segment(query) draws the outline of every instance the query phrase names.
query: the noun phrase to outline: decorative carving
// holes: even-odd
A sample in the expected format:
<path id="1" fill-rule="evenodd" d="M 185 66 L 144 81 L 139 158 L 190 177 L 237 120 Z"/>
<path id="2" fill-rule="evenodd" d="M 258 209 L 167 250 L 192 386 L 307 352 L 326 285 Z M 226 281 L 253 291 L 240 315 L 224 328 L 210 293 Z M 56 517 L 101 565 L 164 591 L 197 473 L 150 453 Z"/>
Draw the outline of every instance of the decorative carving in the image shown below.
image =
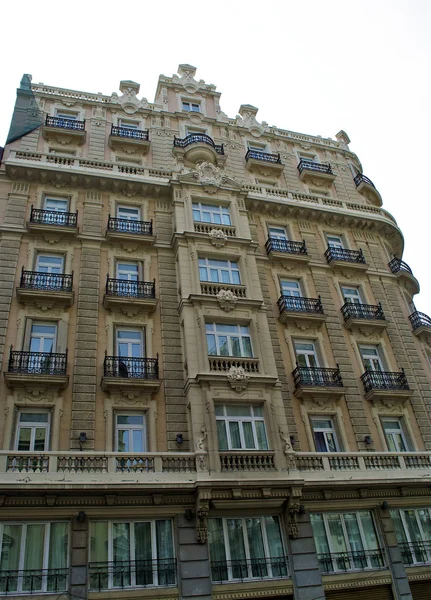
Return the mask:
<path id="1" fill-rule="evenodd" d="M 197 539 L 198 543 L 204 544 L 207 543 L 208 537 L 207 523 L 207 519 L 209 512 L 209 502 L 211 495 L 209 491 L 205 492 L 201 491 L 199 495 L 197 500 L 196 521 L 196 529 Z"/>
<path id="2" fill-rule="evenodd" d="M 227 234 L 222 230 L 220 229 L 213 228 L 208 235 L 213 246 L 217 248 L 225 247 L 224 246 L 228 238 Z"/>
<path id="3" fill-rule="evenodd" d="M 231 290 L 221 289 L 216 296 L 220 306 L 224 311 L 229 312 L 233 311 L 236 305 L 238 298 Z"/>
<path id="4" fill-rule="evenodd" d="M 207 437 L 207 432 L 205 426 L 202 426 L 201 430 L 202 436 L 202 437 L 197 440 L 196 444 L 196 448 L 197 452 L 206 451 L 206 446 L 205 441 Z"/>
<path id="5" fill-rule="evenodd" d="M 239 366 L 239 367 L 232 366 L 227 374 L 227 378 L 230 384 L 232 389 L 239 393 L 243 392 L 247 387 L 250 380 L 250 377 L 243 367 Z"/>
<path id="6" fill-rule="evenodd" d="M 227 179 L 222 173 L 221 169 L 209 162 L 204 161 L 197 165 L 194 174 L 194 176 L 204 188 L 207 192 L 211 193 L 215 193 L 222 183 Z"/>
<path id="7" fill-rule="evenodd" d="M 287 434 L 279 427 L 279 434 L 281 439 L 284 444 L 284 452 L 287 453 L 291 450 L 291 447 L 290 440 Z"/>
<path id="8" fill-rule="evenodd" d="M 295 503 L 288 508 L 289 521 L 288 526 L 288 533 L 290 539 L 296 539 L 299 534 L 297 522 L 297 516 L 299 512 L 299 504 Z"/>

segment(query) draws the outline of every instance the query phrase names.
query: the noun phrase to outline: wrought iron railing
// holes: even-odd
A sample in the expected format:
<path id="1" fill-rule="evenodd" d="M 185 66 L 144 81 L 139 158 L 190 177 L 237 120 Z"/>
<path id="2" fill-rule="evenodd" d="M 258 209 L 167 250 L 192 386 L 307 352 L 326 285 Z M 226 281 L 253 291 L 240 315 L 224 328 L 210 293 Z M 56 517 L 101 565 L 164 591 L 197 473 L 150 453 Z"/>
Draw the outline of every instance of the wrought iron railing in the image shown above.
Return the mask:
<path id="1" fill-rule="evenodd" d="M 139 235 L 152 235 L 153 231 L 153 221 L 138 221 L 121 218 L 115 218 L 109 215 L 108 220 L 108 226 L 107 228 L 108 232 L 129 233 Z"/>
<path id="2" fill-rule="evenodd" d="M 27 271 L 23 268 L 21 273 L 20 286 L 21 289 L 42 290 L 49 291 L 68 292 L 72 292 L 73 276 L 73 272 L 70 274 L 60 274 L 43 272 Z"/>
<path id="3" fill-rule="evenodd" d="M 266 152 L 249 149 L 248 150 L 245 157 L 246 162 L 250 159 L 254 159 L 275 164 L 282 164 L 281 161 L 280 153 L 266 153 Z"/>
<path id="4" fill-rule="evenodd" d="M 0 571 L 0 595 L 21 594 L 29 594 L 49 592 L 62 592 L 67 591 L 69 570 L 68 568 L 54 568 L 52 569 L 11 570 Z"/>
<path id="5" fill-rule="evenodd" d="M 107 589 L 136 587 L 171 586 L 176 585 L 176 572 L 177 570 L 175 558 L 159 558 L 161 559 L 149 560 L 123 561 L 105 562 L 90 562 L 88 566 L 89 572 L 89 589 L 93 591 L 99 591 Z"/>
<path id="6" fill-rule="evenodd" d="M 409 265 L 400 259 L 395 257 L 388 264 L 389 267 L 392 272 L 396 274 L 397 273 L 401 271 L 403 271 L 413 275 L 413 273 Z"/>
<path id="7" fill-rule="evenodd" d="M 320 568 L 323 573 L 372 569 L 384 569 L 385 565 L 382 550 L 378 549 L 372 550 L 359 550 L 351 552 L 325 553 L 318 554 L 318 559 Z"/>
<path id="8" fill-rule="evenodd" d="M 151 282 L 126 280 L 120 279 L 114 279 L 107 277 L 106 286 L 106 296 L 113 296 L 135 298 L 146 298 L 155 299 L 155 279 Z"/>
<path id="9" fill-rule="evenodd" d="M 66 375 L 67 361 L 67 349 L 65 353 L 38 352 L 20 351 L 14 351 L 11 345 L 8 366 L 8 373 L 42 375 L 47 375 L 62 376 Z"/>
<path id="10" fill-rule="evenodd" d="M 378 305 L 358 304 L 348 301 L 342 306 L 341 310 L 345 320 L 352 319 L 385 320 L 385 316 L 382 307 L 380 303 Z"/>
<path id="11" fill-rule="evenodd" d="M 356 263 L 366 264 L 365 258 L 361 249 L 357 250 L 359 251 L 329 246 L 325 252 L 325 256 L 329 264 L 333 261 L 340 261 Z"/>
<path id="12" fill-rule="evenodd" d="M 361 377 L 364 387 L 366 393 L 374 389 L 410 390 L 404 371 L 398 372 L 393 372 L 375 371 L 367 370 Z"/>
<path id="13" fill-rule="evenodd" d="M 279 308 L 280 314 L 285 311 L 290 312 L 308 313 L 317 314 L 324 314 L 323 307 L 320 296 L 317 298 L 312 298 L 298 297 L 282 295 L 277 302 Z"/>
<path id="14" fill-rule="evenodd" d="M 298 164 L 298 168 L 300 175 L 304 170 L 309 171 L 333 175 L 332 166 L 328 163 L 320 163 L 308 160 L 302 158 Z"/>
<path id="15" fill-rule="evenodd" d="M 158 354 L 156 358 L 142 358 L 111 356 L 105 356 L 104 363 L 104 377 L 113 377 L 137 379 L 148 379 L 157 380 L 159 377 L 159 369 Z"/>
<path id="16" fill-rule="evenodd" d="M 226 561 L 211 561 L 211 575 L 213 583 L 218 583 L 226 581 L 237 580 L 241 581 L 255 579 L 272 579 L 285 578 L 289 577 L 288 564 L 288 559 L 285 555 L 278 557 L 267 557 L 248 559 L 242 559 Z"/>
<path id="17" fill-rule="evenodd" d="M 188 146 L 192 144 L 199 143 L 203 143 L 213 147 L 216 152 L 221 155 L 224 155 L 224 144 L 216 144 L 212 138 L 206 134 L 200 133 L 191 133 L 184 138 L 180 138 L 174 137 L 174 147 L 186 148 Z"/>
<path id="18" fill-rule="evenodd" d="M 47 116 L 46 119 L 45 125 L 49 127 L 53 127 L 73 130 L 84 131 L 85 129 L 85 121 L 83 121 L 72 119 L 57 117 Z"/>
<path id="19" fill-rule="evenodd" d="M 51 225 L 76 228 L 77 224 L 78 210 L 74 213 L 49 210 L 37 209 L 31 205 L 30 219 L 30 223 L 38 224 Z"/>
<path id="20" fill-rule="evenodd" d="M 410 315 L 409 319 L 412 325 L 413 331 L 421 327 L 431 328 L 431 318 L 427 315 L 421 312 L 417 311 L 416 311 Z"/>
<path id="21" fill-rule="evenodd" d="M 265 248 L 268 254 L 271 252 L 277 252 L 295 254 L 303 255 L 307 255 L 307 250 L 305 241 L 300 242 L 280 239 L 274 238 L 269 237 L 265 244 Z"/>
<path id="22" fill-rule="evenodd" d="M 296 390 L 297 389 L 305 386 L 328 387 L 343 387 L 343 383 L 339 369 L 340 368 L 314 368 L 297 366 L 293 373 L 292 373 Z"/>
<path id="23" fill-rule="evenodd" d="M 132 129 L 130 128 L 111 125 L 111 135 L 117 137 L 128 138 L 145 141 L 149 141 L 149 131 L 147 130 Z"/>
<path id="24" fill-rule="evenodd" d="M 406 542 L 399 544 L 404 565 L 409 566 L 419 563 L 431 563 L 431 540 L 426 541 Z"/>
<path id="25" fill-rule="evenodd" d="M 367 184 L 375 188 L 375 186 L 371 180 L 363 174 L 362 173 L 358 173 L 354 178 L 354 180 L 356 187 L 359 187 L 360 184 L 363 183 Z"/>

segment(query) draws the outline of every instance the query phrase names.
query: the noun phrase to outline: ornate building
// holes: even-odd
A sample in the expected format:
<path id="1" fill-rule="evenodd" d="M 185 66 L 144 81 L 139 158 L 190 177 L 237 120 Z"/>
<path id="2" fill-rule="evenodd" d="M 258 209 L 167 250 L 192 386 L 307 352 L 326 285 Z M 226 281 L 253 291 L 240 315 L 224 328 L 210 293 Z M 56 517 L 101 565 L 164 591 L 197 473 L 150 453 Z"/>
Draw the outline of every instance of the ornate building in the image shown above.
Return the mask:
<path id="1" fill-rule="evenodd" d="M 258 108 L 243 104 L 234 119 L 222 112 L 216 87 L 195 78 L 195 67 L 180 64 L 177 76 L 160 76 L 154 104 L 139 96 L 139 84 L 122 80 L 119 93 L 107 96 L 33 84 L 28 74 L 22 79 L 0 170 L 0 355 L 2 359 L 0 430 L 0 595 L 127 600 L 138 598 L 213 600 L 279 598 L 286 600 L 419 600 L 431 597 L 431 320 L 413 307 L 420 285 L 402 258 L 403 236 L 373 183 L 364 174 L 343 130 L 333 140 L 282 130 L 257 120 Z"/>

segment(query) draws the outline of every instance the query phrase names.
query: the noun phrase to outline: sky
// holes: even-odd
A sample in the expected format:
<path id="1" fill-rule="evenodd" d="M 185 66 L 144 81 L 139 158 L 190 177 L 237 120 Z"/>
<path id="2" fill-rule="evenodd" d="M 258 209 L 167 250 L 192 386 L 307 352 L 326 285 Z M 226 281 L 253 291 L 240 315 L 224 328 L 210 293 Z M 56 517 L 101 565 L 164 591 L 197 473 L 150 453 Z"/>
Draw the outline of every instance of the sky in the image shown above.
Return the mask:
<path id="1" fill-rule="evenodd" d="M 0 34 L 2 42 L 0 112 L 0 146 L 5 143 L 18 85 L 23 73 L 33 74 L 33 82 L 89 92 L 108 94 L 118 90 L 120 80 L 133 80 L 141 84 L 140 95 L 153 102 L 159 73 L 172 77 L 181 62 L 197 66 L 197 78 L 216 85 L 222 94 L 221 109 L 234 118 L 241 104 L 251 104 L 259 108 L 258 119 L 288 130 L 334 138 L 339 129 L 346 130 L 351 140 L 350 149 L 358 155 L 365 175 L 372 179 L 382 196 L 384 208 L 396 217 L 405 239 L 404 260 L 409 264 L 420 283 L 421 293 L 415 297 L 416 309 L 431 315 L 431 269 L 427 241 L 431 236 L 431 190 L 427 175 L 431 170 L 427 157 L 431 138 L 431 0 L 291 0 L 188 2 L 166 0 L 162 3 L 130 0 L 125 4 L 89 0 L 61 3 L 47 0 L 41 5 L 23 0 L 3 10 Z"/>

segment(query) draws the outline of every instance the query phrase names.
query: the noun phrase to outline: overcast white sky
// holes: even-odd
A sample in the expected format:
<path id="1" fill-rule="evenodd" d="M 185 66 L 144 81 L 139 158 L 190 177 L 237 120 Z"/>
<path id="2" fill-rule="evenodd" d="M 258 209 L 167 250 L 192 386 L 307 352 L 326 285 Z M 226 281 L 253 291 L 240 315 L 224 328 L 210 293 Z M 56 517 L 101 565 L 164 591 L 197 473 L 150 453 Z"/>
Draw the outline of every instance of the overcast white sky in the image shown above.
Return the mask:
<path id="1" fill-rule="evenodd" d="M 285 129 L 331 138 L 343 128 L 351 139 L 350 147 L 360 158 L 365 174 L 373 180 L 382 195 L 384 207 L 395 216 L 405 236 L 404 259 L 412 268 L 421 285 L 421 292 L 416 298 L 416 308 L 431 315 L 431 222 L 431 186 L 428 180 L 431 169 L 428 146 L 431 139 L 431 68 L 431 1 L 427 0 L 239 0 L 203 2 L 150 2 L 130 0 L 125 3 L 83 1 L 35 3 L 25 0 L 8 4 L 7 13 L 3 10 L 0 38 L 2 42 L 0 113 L 0 146 L 5 142 L 18 86 L 23 73 L 33 74 L 33 82 L 104 94 L 118 91 L 119 80 L 130 79 L 141 83 L 141 95 L 153 101 L 159 73 L 172 76 L 181 62 L 198 67 L 197 77 L 214 84 L 222 94 L 221 107 L 231 118 L 236 115 L 241 104 L 249 103 L 259 107 L 258 119 Z"/>

